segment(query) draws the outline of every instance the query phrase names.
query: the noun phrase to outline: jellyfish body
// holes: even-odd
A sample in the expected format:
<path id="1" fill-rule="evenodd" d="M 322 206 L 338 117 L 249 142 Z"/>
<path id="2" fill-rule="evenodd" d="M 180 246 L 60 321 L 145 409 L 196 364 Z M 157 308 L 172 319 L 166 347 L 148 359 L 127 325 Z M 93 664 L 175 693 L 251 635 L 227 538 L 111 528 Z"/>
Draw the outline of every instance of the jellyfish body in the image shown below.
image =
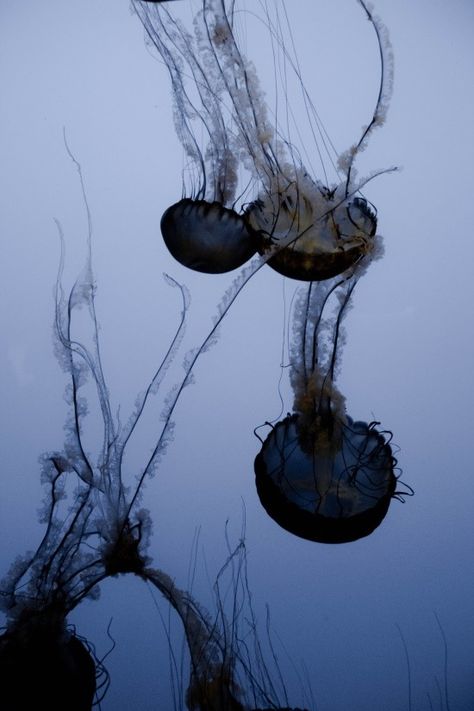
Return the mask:
<path id="1" fill-rule="evenodd" d="M 0 637 L 0 665 L 2 681 L 0 692 L 0 706 L 5 711 L 24 711 L 25 709 L 44 708 L 50 711 L 90 711 L 96 690 L 96 668 L 94 660 L 84 643 L 77 637 L 64 629 L 54 629 L 41 625 L 35 628 L 31 623 L 6 633 Z"/>
<path id="2" fill-rule="evenodd" d="M 260 250 L 262 254 L 293 232 L 299 235 L 289 245 L 279 250 L 268 261 L 268 265 L 284 276 L 302 281 L 318 281 L 330 278 L 346 271 L 372 250 L 377 224 L 375 215 L 364 198 L 357 197 L 347 202 L 341 195 L 345 190 L 345 185 L 340 185 L 338 190 L 330 191 L 318 187 L 306 179 L 308 189 L 306 194 L 302 193 L 302 180 L 298 185 L 294 184 L 285 192 L 284 197 L 278 196 L 278 206 L 274 195 L 269 195 L 266 200 L 257 200 L 247 214 L 248 221 L 254 230 L 264 236 Z"/>
<path id="3" fill-rule="evenodd" d="M 187 267 L 210 273 L 229 271 L 244 263 L 256 251 L 267 256 L 269 265 L 287 277 L 309 281 L 323 280 L 344 272 L 373 250 L 376 227 L 375 215 L 364 199 L 355 197 L 362 183 L 356 183 L 353 165 L 356 156 L 365 146 L 369 132 L 383 121 L 390 93 L 389 45 L 375 21 L 361 2 L 376 30 L 382 60 L 382 79 L 375 112 L 360 141 L 341 156 L 335 183 L 312 177 L 300 159 L 300 152 L 283 133 L 278 115 L 271 121 L 254 66 L 244 55 L 237 40 L 235 2 L 228 0 L 205 0 L 194 19 L 193 31 L 189 31 L 163 4 L 134 5 L 151 43 L 158 51 L 170 74 L 174 98 L 176 130 L 188 158 L 184 181 L 184 198 L 165 212 L 161 224 L 163 238 L 172 255 Z M 295 81 L 302 82 L 297 57 L 290 56 L 277 15 L 274 20 L 267 14 L 268 27 L 285 72 L 275 71 L 275 83 L 281 81 L 281 74 L 294 72 Z M 316 136 L 321 129 L 316 112 L 308 110 L 311 135 Z M 305 87 L 301 84 L 306 106 L 313 106 Z M 285 84 L 277 88 L 285 96 Z"/>
<path id="4" fill-rule="evenodd" d="M 166 210 L 161 221 L 161 231 L 165 244 L 174 258 L 186 267 L 205 273 L 222 273 L 241 267 L 257 250 L 258 244 L 251 227 L 244 218 L 243 211 L 235 208 L 237 187 L 238 151 L 229 129 L 222 102 L 222 78 L 217 78 L 215 65 L 209 51 L 212 45 L 204 40 L 207 11 L 201 10 L 195 22 L 202 21 L 194 37 L 171 14 L 170 10 L 161 4 L 143 5 L 135 2 L 135 9 L 145 29 L 149 42 L 157 49 L 169 71 L 173 89 L 176 130 L 189 159 L 189 166 L 184 177 L 184 197 Z M 203 128 L 208 138 L 207 146 L 203 148 L 196 136 Z"/>
<path id="5" fill-rule="evenodd" d="M 300 428 L 298 414 L 293 414 L 277 424 L 268 436 L 255 461 L 256 484 L 259 497 L 268 514 L 284 528 L 300 537 L 323 543 L 339 543 L 352 541 L 368 535 L 381 523 L 387 512 L 396 487 L 395 463 L 390 446 L 372 424 L 353 422 L 349 416 L 342 422 L 332 418 L 314 427 L 314 434 L 308 443 L 308 431 Z"/>
<path id="6" fill-rule="evenodd" d="M 343 337 L 342 322 L 358 277 L 366 266 L 362 263 L 355 268 L 350 278 L 311 284 L 301 291 L 296 303 L 293 318 L 294 337 L 290 353 L 290 375 L 294 396 L 293 413 L 273 426 L 255 460 L 256 487 L 261 502 L 269 515 L 281 526 L 297 536 L 322 543 L 342 543 L 356 540 L 368 535 L 380 525 L 388 510 L 392 498 L 401 496 L 397 490 L 396 462 L 390 444 L 391 434 L 377 429 L 378 423 L 355 421 L 347 414 L 343 397 L 334 384 Z"/>
<path id="7" fill-rule="evenodd" d="M 235 210 L 225 207 L 217 201 L 211 203 L 204 200 L 195 200 L 185 198 L 167 209 L 161 218 L 161 230 L 164 241 L 172 256 L 183 265 L 194 270 L 206 273 L 223 273 L 240 267 L 256 253 L 256 240 L 249 225 Z"/>

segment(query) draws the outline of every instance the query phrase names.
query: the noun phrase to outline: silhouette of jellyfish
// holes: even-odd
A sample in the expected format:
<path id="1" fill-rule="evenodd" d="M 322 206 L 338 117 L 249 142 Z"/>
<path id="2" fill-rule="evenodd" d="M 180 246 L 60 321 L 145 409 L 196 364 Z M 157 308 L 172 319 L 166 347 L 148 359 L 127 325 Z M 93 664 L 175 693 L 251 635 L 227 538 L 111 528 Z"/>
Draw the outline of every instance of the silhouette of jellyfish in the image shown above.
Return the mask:
<path id="1" fill-rule="evenodd" d="M 324 543 L 342 543 L 356 540 L 369 534 L 380 525 L 388 510 L 391 500 L 413 492 L 397 492 L 396 460 L 390 446 L 391 434 L 377 429 L 378 422 L 353 421 L 346 412 L 343 397 L 334 384 L 342 343 L 342 320 L 348 308 L 357 279 L 365 265 L 359 264 L 349 278 L 330 280 L 301 289 L 293 315 L 294 338 L 290 353 L 290 379 L 294 394 L 294 411 L 272 428 L 255 460 L 256 485 L 261 502 L 269 515 L 282 527 L 301 538 Z"/>
<path id="2" fill-rule="evenodd" d="M 180 200 L 165 211 L 161 221 L 161 229 L 165 243 L 171 253 L 180 263 L 194 270 L 210 273 L 223 273 L 241 266 L 256 252 L 256 243 L 243 217 L 234 208 L 237 179 L 237 159 L 222 110 L 220 89 L 213 85 L 214 79 L 198 60 L 199 51 L 188 34 L 171 16 L 166 8 L 133 3 L 150 41 L 156 48 L 165 62 L 171 77 L 175 104 L 175 121 L 178 134 L 197 174 L 191 176 L 191 186 L 184 192 L 191 195 Z M 202 123 L 210 139 L 204 155 L 196 139 L 192 127 L 195 122 Z M 186 86 L 186 70 L 193 76 L 202 114 L 198 115 Z"/>
<path id="3" fill-rule="evenodd" d="M 89 255 L 82 274 L 66 298 L 61 285 L 64 258 L 62 250 L 56 289 L 55 334 L 56 355 L 69 377 L 66 398 L 70 406 L 70 414 L 65 424 L 66 438 L 63 450 L 45 454 L 42 459 L 42 480 L 46 487 L 45 501 L 40 520 L 46 525 L 43 537 L 34 553 L 18 559 L 0 585 L 0 607 L 7 616 L 6 632 L 0 637 L 0 667 L 5 679 L 0 693 L 2 707 L 11 711 L 20 711 L 31 706 L 57 710 L 86 711 L 105 694 L 108 684 L 107 673 L 85 644 L 66 628 L 67 616 L 86 598 L 98 598 L 100 581 L 126 571 L 140 574 L 148 561 L 146 554 L 150 525 L 149 514 L 135 506 L 143 484 L 165 449 L 173 425 L 168 417 L 154 450 L 131 496 L 127 499 L 122 466 L 124 452 L 150 394 L 157 389 L 182 335 L 187 302 L 183 288 L 183 313 L 175 335 L 148 388 L 137 402 L 136 410 L 125 427 L 114 418 L 102 369 L 90 250 L 91 226 L 89 222 Z M 84 441 L 84 420 L 88 407 L 80 392 L 89 376 L 95 385 L 103 421 L 103 441 L 96 461 L 87 451 Z M 89 311 L 92 328 L 92 347 L 88 348 L 73 336 L 73 320 L 76 310 L 84 307 Z M 177 402 L 177 397 L 169 406 L 169 413 Z"/>
<path id="4" fill-rule="evenodd" d="M 35 708 L 46 708 L 50 711 L 90 711 L 96 691 L 96 662 L 88 646 L 75 635 L 66 629 L 61 619 L 54 621 L 43 616 L 39 619 L 28 614 L 14 631 L 7 632 L 0 637 L 1 705 L 2 711 L 22 711 Z"/>
<path id="5" fill-rule="evenodd" d="M 188 32 L 167 6 L 143 4 L 135 0 L 134 6 L 150 42 L 158 51 L 170 74 L 173 91 L 176 130 L 190 162 L 188 186 L 184 175 L 183 198 L 165 211 L 161 223 L 162 236 L 171 254 L 184 265 L 202 272 L 215 273 L 228 271 L 246 262 L 255 251 L 268 256 L 270 266 L 287 277 L 310 281 L 326 279 L 342 273 L 373 250 L 376 227 L 375 214 L 364 198 L 355 195 L 367 180 L 357 183 L 354 161 L 363 149 L 372 130 L 384 122 L 390 96 L 392 63 L 390 46 L 385 28 L 359 0 L 375 30 L 381 59 L 381 79 L 375 110 L 359 141 L 341 156 L 336 171 L 339 180 L 332 186 L 310 176 L 276 116 L 272 125 L 253 65 L 244 56 L 237 43 L 234 27 L 236 0 L 204 0 L 194 20 L 194 33 Z M 302 82 L 297 57 L 291 56 L 282 36 L 279 22 L 271 18 L 267 9 L 266 21 L 272 36 L 274 52 L 279 52 L 286 72 L 293 71 L 295 81 Z M 305 87 L 300 83 L 313 136 L 322 133 L 322 127 Z M 280 81 L 280 90 L 285 94 L 280 74 L 275 71 L 275 82 Z M 204 132 L 208 145 L 201 147 L 199 137 Z"/>

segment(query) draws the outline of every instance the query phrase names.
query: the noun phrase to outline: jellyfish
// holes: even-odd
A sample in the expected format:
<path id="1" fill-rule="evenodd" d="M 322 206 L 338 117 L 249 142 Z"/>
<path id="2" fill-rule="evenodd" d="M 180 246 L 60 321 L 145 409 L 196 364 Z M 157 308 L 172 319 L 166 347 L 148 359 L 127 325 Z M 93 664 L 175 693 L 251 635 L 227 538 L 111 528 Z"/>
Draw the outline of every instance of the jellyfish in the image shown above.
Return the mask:
<path id="1" fill-rule="evenodd" d="M 347 413 L 343 396 L 335 384 L 343 342 L 342 324 L 358 279 L 367 265 L 360 262 L 344 277 L 310 284 L 300 290 L 293 312 L 293 337 L 290 353 L 290 380 L 294 396 L 293 411 L 271 428 L 257 456 L 254 465 L 257 489 L 260 500 L 267 512 L 281 527 L 302 538 L 321 543 L 343 543 L 356 540 L 372 533 L 382 522 L 394 497 L 400 500 L 412 490 L 398 490 L 397 462 L 391 447 L 391 433 L 378 429 L 379 422 L 354 421 Z"/>
<path id="2" fill-rule="evenodd" d="M 254 66 L 244 55 L 237 41 L 235 2 L 227 0 L 204 0 L 194 20 L 194 32 L 189 32 L 167 7 L 135 1 L 134 8 L 144 27 L 149 44 L 157 50 L 171 77 L 177 132 L 189 161 L 183 176 L 183 197 L 164 212 L 161 222 L 163 239 L 171 254 L 183 265 L 202 272 L 217 273 L 229 271 L 243 264 L 256 252 L 266 257 L 268 265 L 287 277 L 308 281 L 324 280 L 344 272 L 375 249 L 376 216 L 366 199 L 358 193 L 368 179 L 357 181 L 354 164 L 356 157 L 365 147 L 370 133 L 384 122 L 390 97 L 392 64 L 390 44 L 384 26 L 369 10 L 362 0 L 358 1 L 375 29 L 381 60 L 381 75 L 378 97 L 373 115 L 358 141 L 340 156 L 329 155 L 335 166 L 336 182 L 329 183 L 323 160 L 324 180 L 311 175 L 285 131 L 283 120 L 277 114 L 273 123 Z M 274 50 L 286 71 L 275 74 L 275 82 L 280 81 L 279 91 L 285 96 L 281 75 L 293 73 L 294 82 L 302 81 L 297 57 L 290 54 L 279 24 L 266 10 L 266 19 Z M 323 130 L 307 90 L 300 84 L 313 137 Z"/>
<path id="3" fill-rule="evenodd" d="M 16 627 L 0 637 L 0 666 L 2 674 L 1 698 L 3 711 L 20 711 L 31 708 L 46 708 L 50 711 L 90 711 L 97 688 L 98 667 L 96 659 L 91 650 L 90 645 L 65 627 L 61 618 L 55 619 L 52 610 L 49 619 L 45 614 L 37 617 L 29 613 Z"/>
<path id="4" fill-rule="evenodd" d="M 89 254 L 84 268 L 67 296 L 62 288 L 63 251 L 56 286 L 55 334 L 57 355 L 70 380 L 66 392 L 71 412 L 65 426 L 66 438 L 63 449 L 42 456 L 42 478 L 46 492 L 41 518 L 46 527 L 43 537 L 34 553 L 18 558 L 0 585 L 0 606 L 7 616 L 7 626 L 0 638 L 0 666 L 7 680 L 0 691 L 3 709 L 19 711 L 34 704 L 53 710 L 87 711 L 104 696 L 108 685 L 107 673 L 90 646 L 68 627 L 68 615 L 86 599 L 97 599 L 103 580 L 125 574 L 133 574 L 157 589 L 177 613 L 182 622 L 191 660 L 191 678 L 187 694 L 187 708 L 191 711 L 260 711 L 261 707 L 243 702 L 243 681 L 252 689 L 252 697 L 279 709 L 273 691 L 254 678 L 237 644 L 235 620 L 212 619 L 187 591 L 179 589 L 167 573 L 153 566 L 147 551 L 151 524 L 149 512 L 138 506 L 146 481 L 152 475 L 172 438 L 173 425 L 171 417 L 198 357 L 213 342 L 212 335 L 233 301 L 222 308 L 214 327 L 201 346 L 185 357 L 183 380 L 168 393 L 162 415 L 163 425 L 153 449 L 132 486 L 127 485 L 123 462 L 126 448 L 150 398 L 158 393 L 170 362 L 179 348 L 189 304 L 186 290 L 170 277 L 166 280 L 181 293 L 182 313 L 173 339 L 145 392 L 138 397 L 135 410 L 124 425 L 113 416 L 101 360 L 99 334 L 95 308 L 95 287 Z M 87 452 L 84 437 L 84 420 L 88 411 L 81 390 L 89 378 L 95 384 L 103 425 L 103 441 L 96 458 Z M 86 307 L 92 326 L 91 347 L 73 337 L 76 310 Z M 230 559 L 244 555 L 242 544 Z M 237 683 L 237 666 L 241 679 Z"/>
<path id="5" fill-rule="evenodd" d="M 170 74 L 174 95 L 176 128 L 191 162 L 190 186 L 183 186 L 185 195 L 166 210 L 161 219 L 161 229 L 164 241 L 172 255 L 186 267 L 206 273 L 224 273 L 243 265 L 257 250 L 253 233 L 242 214 L 235 210 L 238 162 L 235 143 L 229 134 L 222 104 L 222 87 L 218 87 L 199 57 L 199 50 L 188 33 L 171 16 L 169 10 L 156 6 L 147 6 L 136 2 L 135 8 L 149 39 L 164 60 Z M 208 136 L 209 143 L 204 153 L 195 137 L 193 127 L 196 121 L 202 124 Z M 186 71 L 193 77 L 201 112 L 198 119 L 194 103 L 186 87 Z"/>

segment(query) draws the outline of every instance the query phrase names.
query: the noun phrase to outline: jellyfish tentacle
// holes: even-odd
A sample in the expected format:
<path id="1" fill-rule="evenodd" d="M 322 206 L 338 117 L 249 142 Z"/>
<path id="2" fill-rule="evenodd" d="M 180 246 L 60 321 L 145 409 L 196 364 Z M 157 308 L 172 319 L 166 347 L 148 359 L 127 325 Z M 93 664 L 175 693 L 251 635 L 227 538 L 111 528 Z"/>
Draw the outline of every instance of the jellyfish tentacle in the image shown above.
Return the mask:
<path id="1" fill-rule="evenodd" d="M 119 446 L 118 468 L 121 468 L 125 449 L 143 413 L 150 396 L 157 393 L 169 368 L 177 353 L 184 336 L 187 315 L 190 305 L 190 297 L 187 288 L 165 273 L 165 279 L 171 286 L 179 289 L 182 301 L 182 307 L 179 322 L 173 337 L 163 358 L 143 394 L 137 398 L 136 407 L 126 427 L 121 434 Z"/>
<path id="2" fill-rule="evenodd" d="M 232 12 L 229 16 L 224 0 L 203 0 L 203 15 L 209 48 L 214 58 L 217 71 L 221 77 L 233 106 L 233 116 L 240 130 L 238 136 L 252 161 L 249 165 L 257 167 L 257 178 L 259 169 L 270 178 L 281 170 L 278 154 L 272 144 L 273 130 L 268 120 L 266 107 L 254 68 L 245 60 L 235 40 L 232 24 Z M 230 67 L 232 67 L 232 81 L 228 75 Z"/>
<path id="3" fill-rule="evenodd" d="M 136 502 L 144 482 L 151 472 L 156 461 L 166 443 L 166 439 L 172 426 L 172 416 L 184 389 L 189 382 L 196 363 L 199 357 L 204 353 L 215 343 L 219 327 L 233 304 L 248 282 L 266 262 L 260 258 L 255 258 L 248 267 L 243 269 L 231 288 L 227 291 L 217 310 L 217 314 L 214 318 L 212 327 L 200 345 L 190 353 L 190 357 L 185 359 L 185 370 L 184 375 L 178 385 L 168 394 L 168 405 L 162 415 L 164 424 L 155 446 L 138 478 L 134 493 L 131 497 L 127 509 L 127 518 Z"/>
<path id="4" fill-rule="evenodd" d="M 351 177 L 356 157 L 365 149 L 369 136 L 376 127 L 382 126 L 385 121 L 393 89 L 393 52 L 387 29 L 380 19 L 373 14 L 364 0 L 358 0 L 374 29 L 377 40 L 380 62 L 380 77 L 378 94 L 372 118 L 368 125 L 363 129 L 362 134 L 358 142 L 341 155 L 339 166 L 346 174 L 346 197 L 350 189 Z"/>
<path id="5" fill-rule="evenodd" d="M 245 523 L 243 523 L 241 536 L 237 545 L 231 546 L 226 525 L 225 537 L 228 555 L 226 560 L 217 573 L 213 587 L 215 610 L 212 614 L 202 608 L 188 591 L 178 588 L 172 579 L 164 571 L 146 566 L 139 576 L 149 584 L 156 588 L 177 613 L 182 623 L 191 661 L 191 674 L 186 696 L 186 707 L 192 711 L 263 711 L 271 708 L 283 711 L 298 711 L 290 708 L 287 691 L 276 653 L 272 645 L 269 613 L 267 607 L 266 622 L 267 638 L 273 663 L 273 671 L 265 661 L 266 655 L 259 638 L 257 621 L 249 585 L 245 539 Z"/>
<path id="6" fill-rule="evenodd" d="M 83 358 L 93 377 L 97 390 L 102 416 L 104 429 L 103 448 L 101 462 L 103 467 L 107 460 L 108 454 L 116 438 L 115 425 L 111 410 L 108 392 L 103 370 L 99 334 L 99 329 L 95 304 L 96 285 L 95 285 L 92 267 L 92 252 L 93 224 L 81 165 L 73 153 L 68 143 L 65 128 L 63 128 L 63 139 L 66 151 L 78 174 L 82 198 L 87 220 L 87 233 L 86 238 L 87 254 L 82 276 L 78 278 L 70 293 L 70 307 L 68 311 L 66 332 L 70 335 L 72 308 L 79 307 L 83 304 L 88 308 L 92 324 L 91 335 L 93 347 L 91 354 L 80 344 L 73 343 L 78 349 L 78 353 Z M 61 242 L 64 246 L 64 238 L 60 231 Z M 58 279 L 61 279 L 62 271 L 58 271 Z M 77 290 L 77 305 L 75 302 Z"/>

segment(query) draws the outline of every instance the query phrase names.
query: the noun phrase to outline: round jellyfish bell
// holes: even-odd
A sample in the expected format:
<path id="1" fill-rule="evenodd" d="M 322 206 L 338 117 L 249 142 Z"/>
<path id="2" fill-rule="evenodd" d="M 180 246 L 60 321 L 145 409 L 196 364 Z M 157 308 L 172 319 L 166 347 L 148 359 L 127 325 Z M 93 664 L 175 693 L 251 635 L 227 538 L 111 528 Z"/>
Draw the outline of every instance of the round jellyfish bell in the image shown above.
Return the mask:
<path id="1" fill-rule="evenodd" d="M 24 711 L 25 709 L 44 708 L 50 711 L 90 711 L 96 690 L 96 666 L 94 660 L 86 646 L 79 638 L 65 629 L 52 630 L 50 626 L 34 625 L 28 619 L 28 623 L 5 633 L 0 638 L 0 665 L 2 673 L 2 681 L 0 693 L 0 706 L 5 711 Z"/>
<path id="2" fill-rule="evenodd" d="M 200 199 L 184 198 L 166 210 L 161 219 L 161 230 L 164 242 L 173 257 L 183 265 L 196 271 L 214 274 L 228 272 L 241 266 L 256 253 L 256 241 L 251 228 L 235 210 L 226 207 L 217 201 L 210 202 Z"/>
<path id="3" fill-rule="evenodd" d="M 285 418 L 272 429 L 255 460 L 256 485 L 259 497 L 266 511 L 279 525 L 299 537 L 323 543 L 341 543 L 353 541 L 368 535 L 379 526 L 386 514 L 395 491 L 397 481 L 394 471 L 396 463 L 389 444 L 372 423 L 353 422 L 349 416 L 342 422 L 330 418 L 325 422 L 315 423 L 311 434 L 305 429 L 301 429 L 298 415 L 294 414 Z"/>
<path id="4" fill-rule="evenodd" d="M 247 211 L 247 220 L 252 229 L 261 236 L 259 252 L 264 255 L 268 249 L 286 239 L 288 235 L 296 234 L 289 245 L 279 250 L 267 262 L 269 266 L 284 276 L 302 281 L 318 281 L 328 279 L 344 272 L 372 251 L 377 225 L 375 213 L 364 198 L 358 197 L 348 200 L 344 199 L 345 183 L 331 191 L 306 177 L 288 187 L 282 196 L 278 194 L 278 205 L 274 194 L 270 193 L 255 202 Z"/>

